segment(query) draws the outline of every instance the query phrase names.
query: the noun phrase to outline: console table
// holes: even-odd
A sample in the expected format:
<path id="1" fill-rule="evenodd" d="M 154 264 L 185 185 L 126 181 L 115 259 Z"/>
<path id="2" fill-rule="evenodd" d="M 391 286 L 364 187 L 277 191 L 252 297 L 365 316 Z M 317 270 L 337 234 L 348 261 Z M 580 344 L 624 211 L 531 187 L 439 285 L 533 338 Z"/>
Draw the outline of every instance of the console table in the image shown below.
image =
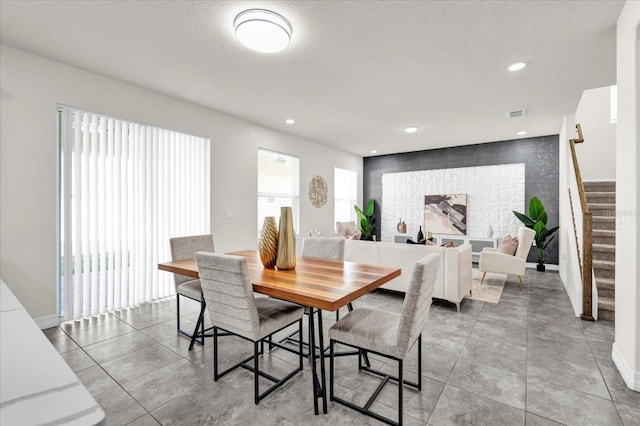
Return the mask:
<path id="1" fill-rule="evenodd" d="M 432 234 L 434 243 L 438 245 L 444 244 L 448 242 L 452 242 L 457 246 L 468 243 L 472 246 L 472 261 L 478 263 L 480 252 L 486 247 L 497 248 L 499 241 L 498 237 L 489 238 L 483 237 L 464 236 L 450 235 Z M 394 243 L 406 243 L 407 238 L 415 241 L 415 236 L 407 234 L 396 234 L 394 237 Z"/>

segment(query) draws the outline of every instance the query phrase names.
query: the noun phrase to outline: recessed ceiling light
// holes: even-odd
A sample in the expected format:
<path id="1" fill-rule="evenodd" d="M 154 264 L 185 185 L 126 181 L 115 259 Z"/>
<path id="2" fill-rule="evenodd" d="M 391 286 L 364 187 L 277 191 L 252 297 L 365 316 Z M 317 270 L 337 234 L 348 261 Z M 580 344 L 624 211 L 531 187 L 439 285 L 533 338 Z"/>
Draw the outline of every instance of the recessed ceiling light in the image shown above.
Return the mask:
<path id="1" fill-rule="evenodd" d="M 527 131 L 521 131 L 517 132 L 517 135 L 522 136 L 522 135 L 526 135 L 527 133 Z"/>
<path id="2" fill-rule="evenodd" d="M 527 64 L 523 62 L 518 62 L 520 63 L 515 63 L 509 66 L 508 69 L 508 70 L 513 72 L 521 70 L 525 68 Z"/>
<path id="3" fill-rule="evenodd" d="M 418 127 L 416 126 L 409 126 L 405 128 L 404 131 L 409 134 L 414 133 L 418 131 Z"/>
<path id="4" fill-rule="evenodd" d="M 372 154 L 376 154 L 378 151 L 374 149 L 375 150 L 371 150 L 370 153 Z"/>
<path id="5" fill-rule="evenodd" d="M 295 123 L 295 120 L 293 119 L 288 119 L 284 121 L 286 122 L 285 123 L 290 125 Z"/>
<path id="6" fill-rule="evenodd" d="M 234 21 L 234 26 L 237 38 L 243 45 L 252 50 L 264 53 L 274 53 L 285 49 L 289 44 L 292 30 L 289 22 L 282 16 L 272 11 L 260 9 L 249 9 L 237 15 Z"/>

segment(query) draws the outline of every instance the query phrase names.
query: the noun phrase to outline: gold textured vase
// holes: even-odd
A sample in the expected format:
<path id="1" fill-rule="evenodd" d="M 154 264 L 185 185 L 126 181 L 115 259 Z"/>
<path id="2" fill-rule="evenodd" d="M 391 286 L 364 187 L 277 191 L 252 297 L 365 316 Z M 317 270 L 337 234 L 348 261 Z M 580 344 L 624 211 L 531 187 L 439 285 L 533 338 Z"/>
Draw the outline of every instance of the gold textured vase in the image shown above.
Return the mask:
<path id="1" fill-rule="evenodd" d="M 259 250 L 261 261 L 266 268 L 273 268 L 276 266 L 278 231 L 276 226 L 275 217 L 271 216 L 265 217 L 263 226 L 260 237 Z"/>
<path id="2" fill-rule="evenodd" d="M 279 232 L 277 244 L 277 253 L 276 268 L 284 270 L 291 269 L 295 269 L 296 264 L 295 243 L 295 233 L 293 228 L 292 209 L 291 207 L 281 207 L 281 212 L 279 226 Z"/>

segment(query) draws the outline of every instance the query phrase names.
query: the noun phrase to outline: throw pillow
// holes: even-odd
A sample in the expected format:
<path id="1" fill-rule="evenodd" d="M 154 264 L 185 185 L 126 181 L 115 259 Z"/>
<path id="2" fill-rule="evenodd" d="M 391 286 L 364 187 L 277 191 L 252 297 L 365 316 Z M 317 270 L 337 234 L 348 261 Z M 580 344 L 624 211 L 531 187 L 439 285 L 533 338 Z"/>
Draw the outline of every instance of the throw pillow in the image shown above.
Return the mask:
<path id="1" fill-rule="evenodd" d="M 517 249 L 518 241 L 517 237 L 512 237 L 508 234 L 502 241 L 499 246 L 497 251 L 504 254 L 511 255 L 515 255 Z"/>
<path id="2" fill-rule="evenodd" d="M 454 247 L 454 243 L 451 241 L 448 242 L 441 245 L 443 246 L 441 247 L 450 248 Z"/>

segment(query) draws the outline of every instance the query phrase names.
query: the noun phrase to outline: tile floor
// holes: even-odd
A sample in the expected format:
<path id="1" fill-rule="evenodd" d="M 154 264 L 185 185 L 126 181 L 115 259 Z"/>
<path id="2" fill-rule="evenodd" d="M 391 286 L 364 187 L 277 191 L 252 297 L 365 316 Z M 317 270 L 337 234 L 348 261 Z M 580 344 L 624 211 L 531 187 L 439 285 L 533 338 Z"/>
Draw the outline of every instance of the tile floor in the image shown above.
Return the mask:
<path id="1" fill-rule="evenodd" d="M 615 336 L 612 322 L 585 323 L 573 316 L 569 300 L 556 272 L 527 270 L 524 291 L 520 291 L 515 277 L 509 277 L 499 304 L 464 300 L 460 314 L 452 304 L 435 301 L 423 336 L 423 390 L 419 393 L 408 388 L 404 393 L 405 424 L 427 425 L 640 425 L 640 393 L 628 390 L 611 360 L 611 345 Z M 258 405 L 254 405 L 252 375 L 242 368 L 216 382 L 212 381 L 212 340 L 188 353 L 188 339 L 175 335 L 175 299 L 170 299 L 45 330 L 47 336 L 106 412 L 108 425 L 285 424 L 379 424 L 375 420 L 329 401 L 329 414 L 314 417 L 308 364 L 303 372 Z M 355 357 L 338 358 L 336 392 L 348 399 L 360 402 L 377 384 L 377 378 L 357 372 Z M 386 292 L 375 292 L 357 301 L 356 305 L 399 311 L 403 298 Z M 267 370 L 283 376 L 296 360 L 292 354 L 276 349 L 261 361 Z M 388 385 L 372 408 L 385 415 L 395 416 L 397 385 Z M 251 345 L 228 336 L 223 342 L 221 361 L 229 362 L 251 349 Z M 197 304 L 187 300 L 182 310 L 184 327 L 192 328 L 197 317 Z M 416 374 L 416 348 L 407 359 L 405 378 Z M 393 368 L 391 361 L 373 357 L 372 364 L 383 369 Z M 336 316 L 325 312 L 325 330 Z"/>

